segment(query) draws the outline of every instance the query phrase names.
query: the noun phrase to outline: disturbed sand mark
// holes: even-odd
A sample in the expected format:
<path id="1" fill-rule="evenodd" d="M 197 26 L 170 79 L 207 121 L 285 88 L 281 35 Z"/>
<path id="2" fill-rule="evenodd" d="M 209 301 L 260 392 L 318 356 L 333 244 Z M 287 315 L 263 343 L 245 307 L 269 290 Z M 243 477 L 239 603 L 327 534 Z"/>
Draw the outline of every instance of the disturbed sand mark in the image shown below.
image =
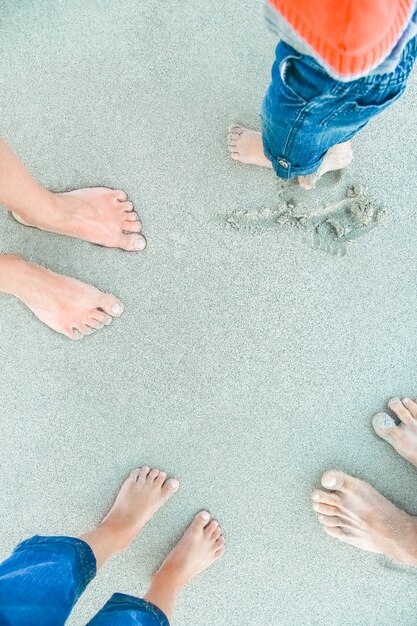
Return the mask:
<path id="1" fill-rule="evenodd" d="M 267 229 L 279 227 L 295 229 L 300 232 L 313 248 L 321 250 L 332 255 L 343 256 L 347 253 L 348 245 L 374 228 L 382 221 L 386 213 L 385 209 L 370 196 L 362 185 L 355 184 L 347 187 L 345 196 L 341 201 L 325 203 L 314 208 L 308 207 L 306 203 L 297 201 L 294 197 L 284 198 L 281 192 L 280 203 L 274 207 L 264 207 L 252 210 L 237 210 L 221 217 L 226 225 L 236 230 L 243 230 L 255 233 L 260 233 Z"/>

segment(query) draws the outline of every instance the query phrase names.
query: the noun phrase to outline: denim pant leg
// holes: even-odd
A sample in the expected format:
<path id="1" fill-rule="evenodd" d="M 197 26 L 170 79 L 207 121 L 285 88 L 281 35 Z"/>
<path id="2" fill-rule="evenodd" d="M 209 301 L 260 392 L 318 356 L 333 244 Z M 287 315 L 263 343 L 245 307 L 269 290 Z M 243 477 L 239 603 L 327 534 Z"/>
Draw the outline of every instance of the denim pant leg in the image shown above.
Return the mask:
<path id="1" fill-rule="evenodd" d="M 271 160 L 274 170 L 279 177 L 288 179 L 296 176 L 311 174 L 319 168 L 326 153 L 332 146 L 349 140 L 373 118 L 398 99 L 404 92 L 409 74 L 417 57 L 417 38 L 413 38 L 407 45 L 395 71 L 384 75 L 372 75 L 351 82 L 342 82 L 332 79 L 313 58 L 301 54 L 283 42 L 279 43 L 276 49 L 276 58 L 272 70 L 272 80 L 263 102 L 261 114 L 263 143 L 265 155 Z"/>
<path id="2" fill-rule="evenodd" d="M 36 536 L 19 544 L 9 558 L 0 564 L 0 624 L 11 626 L 60 626 L 64 624 L 77 600 L 96 573 L 96 559 L 91 549 L 84 541 L 69 537 L 44 537 Z"/>
<path id="3" fill-rule="evenodd" d="M 169 621 L 163 612 L 155 605 L 145 600 L 132 596 L 119 593 L 115 593 L 102 609 L 92 619 L 87 626 L 169 626 Z"/>

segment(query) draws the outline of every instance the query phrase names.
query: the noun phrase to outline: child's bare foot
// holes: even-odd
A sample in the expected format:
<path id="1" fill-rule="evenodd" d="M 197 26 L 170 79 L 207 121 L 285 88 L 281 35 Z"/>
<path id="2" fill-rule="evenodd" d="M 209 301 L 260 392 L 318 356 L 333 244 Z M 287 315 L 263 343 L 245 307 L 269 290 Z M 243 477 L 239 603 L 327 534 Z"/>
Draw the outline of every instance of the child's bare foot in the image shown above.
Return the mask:
<path id="1" fill-rule="evenodd" d="M 7 255 L 0 255 L 1 269 L 7 271 L 8 285 L 3 285 L 1 290 L 18 298 L 44 323 L 57 332 L 65 335 L 71 339 L 77 340 L 98 330 L 111 323 L 114 317 L 120 316 L 123 311 L 123 306 L 119 300 L 112 295 L 104 293 L 98 289 L 75 279 L 60 275 L 20 258 Z"/>
<path id="2" fill-rule="evenodd" d="M 318 181 L 324 174 L 328 172 L 342 169 L 348 166 L 351 162 L 353 158 L 353 152 L 350 141 L 333 146 L 333 147 L 328 150 L 320 167 L 317 171 L 310 175 L 298 177 L 298 181 L 301 187 L 307 190 L 313 189 Z"/>
<path id="3" fill-rule="evenodd" d="M 123 484 L 111 509 L 99 525 L 100 529 L 105 529 L 113 535 L 119 547 L 118 550 L 122 550 L 133 541 L 144 526 L 157 511 L 179 488 L 179 482 L 172 478 L 167 479 L 167 474 L 162 471 L 145 466 L 133 471 Z"/>
<path id="4" fill-rule="evenodd" d="M 210 513 L 203 511 L 197 515 L 180 540 L 168 556 L 152 580 L 153 585 L 157 583 L 161 586 L 179 591 L 195 577 L 204 571 L 214 562 L 223 556 L 225 549 L 225 543 L 218 522 L 210 519 Z"/>
<path id="5" fill-rule="evenodd" d="M 372 421 L 374 429 L 378 435 L 392 445 L 399 454 L 405 458 L 415 466 L 417 466 L 417 403 L 405 397 L 402 401 L 398 398 L 394 398 L 389 401 L 388 406 L 395 414 L 399 420 L 398 426 L 390 415 L 383 413 L 376 414 Z"/>
<path id="6" fill-rule="evenodd" d="M 272 168 L 272 164 L 267 158 L 264 153 L 261 133 L 250 130 L 240 125 L 233 125 L 229 127 L 228 142 L 228 147 L 230 156 L 233 160 L 248 164 L 256 165 L 268 168 Z"/>
<path id="7" fill-rule="evenodd" d="M 313 507 L 317 514 L 318 520 L 327 534 L 340 540 L 366 551 L 383 554 L 403 564 L 417 566 L 417 518 L 409 515 L 392 504 L 367 483 L 347 475 L 341 472 L 332 470 L 324 474 L 321 481 L 323 487 L 329 491 L 315 490 L 312 495 Z"/>
<path id="8" fill-rule="evenodd" d="M 120 248 L 130 251 L 142 251 L 146 246 L 146 239 L 140 234 L 142 226 L 139 218 L 125 192 L 102 187 L 73 190 L 69 192 L 52 194 L 50 205 L 39 207 L 36 213 L 21 212 L 12 214 L 17 220 L 27 226 L 32 226 L 43 230 L 81 239 L 104 246 Z"/>

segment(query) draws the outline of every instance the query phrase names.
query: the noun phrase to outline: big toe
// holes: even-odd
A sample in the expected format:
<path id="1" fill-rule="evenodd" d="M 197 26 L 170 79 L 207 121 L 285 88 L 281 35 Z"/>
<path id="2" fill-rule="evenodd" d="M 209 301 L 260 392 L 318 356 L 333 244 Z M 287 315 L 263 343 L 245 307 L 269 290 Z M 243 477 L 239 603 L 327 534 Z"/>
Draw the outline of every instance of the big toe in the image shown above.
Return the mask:
<path id="1" fill-rule="evenodd" d="M 173 494 L 177 492 L 179 488 L 179 482 L 178 480 L 173 478 L 169 478 L 169 479 L 165 481 L 162 487 L 162 495 L 164 499 L 166 499 L 170 498 Z"/>
<path id="2" fill-rule="evenodd" d="M 375 415 L 372 420 L 372 424 L 375 431 L 379 436 L 391 444 L 393 441 L 393 436 L 397 429 L 396 421 L 389 415 L 382 412 Z"/>
<path id="3" fill-rule="evenodd" d="M 210 513 L 204 510 L 197 514 L 194 519 L 190 526 L 190 529 L 198 531 L 203 530 L 210 520 Z"/>
<path id="4" fill-rule="evenodd" d="M 109 315 L 113 317 L 116 316 L 120 316 L 123 312 L 124 308 L 123 305 L 116 297 L 109 294 L 104 294 L 102 299 L 98 308 L 105 312 L 108 316 Z"/>
<path id="5" fill-rule="evenodd" d="M 336 490 L 341 491 L 347 486 L 349 477 L 341 471 L 333 470 L 324 473 L 322 477 L 321 482 L 322 486 L 330 490 Z"/>
<path id="6" fill-rule="evenodd" d="M 138 233 L 130 232 L 126 232 L 121 236 L 120 245 L 121 248 L 127 251 L 134 251 L 138 252 L 142 251 L 146 248 L 147 242 L 144 236 Z"/>

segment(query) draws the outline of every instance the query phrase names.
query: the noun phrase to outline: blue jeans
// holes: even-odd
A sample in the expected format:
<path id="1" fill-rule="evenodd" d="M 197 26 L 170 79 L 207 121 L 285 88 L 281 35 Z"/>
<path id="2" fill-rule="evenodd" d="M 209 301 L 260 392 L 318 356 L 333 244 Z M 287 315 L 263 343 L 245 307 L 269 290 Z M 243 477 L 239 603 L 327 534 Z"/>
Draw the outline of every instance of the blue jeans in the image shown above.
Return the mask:
<path id="1" fill-rule="evenodd" d="M 88 584 L 96 574 L 96 560 L 91 548 L 82 540 L 69 537 L 44 537 L 36 536 L 19 544 L 10 557 L 0 564 L 0 626 L 59 626 L 65 623 L 73 607 Z M 101 610 L 89 621 L 89 626 L 169 626 L 168 619 L 158 607 L 142 599 L 123 594 L 114 594 Z"/>
<path id="2" fill-rule="evenodd" d="M 303 55 L 282 41 L 276 47 L 276 58 L 272 70 L 272 80 L 263 102 L 261 115 L 264 152 L 279 177 L 288 179 L 301 175 L 311 174 L 319 168 L 328 149 L 335 145 L 349 140 L 374 117 L 390 105 L 402 95 L 417 55 L 417 37 L 407 44 L 396 70 L 389 74 L 377 74 L 346 83 L 333 80 L 312 57 Z"/>

